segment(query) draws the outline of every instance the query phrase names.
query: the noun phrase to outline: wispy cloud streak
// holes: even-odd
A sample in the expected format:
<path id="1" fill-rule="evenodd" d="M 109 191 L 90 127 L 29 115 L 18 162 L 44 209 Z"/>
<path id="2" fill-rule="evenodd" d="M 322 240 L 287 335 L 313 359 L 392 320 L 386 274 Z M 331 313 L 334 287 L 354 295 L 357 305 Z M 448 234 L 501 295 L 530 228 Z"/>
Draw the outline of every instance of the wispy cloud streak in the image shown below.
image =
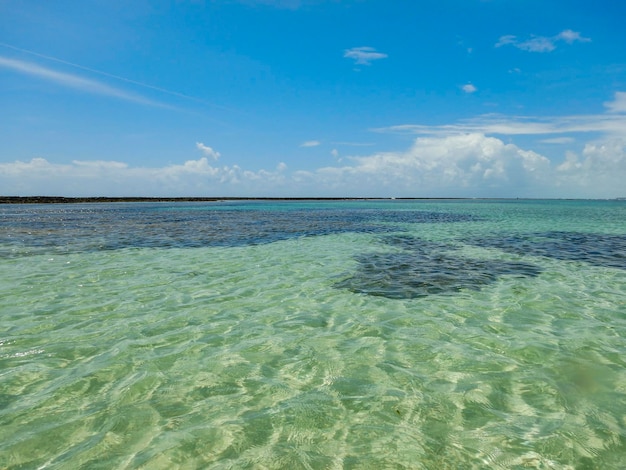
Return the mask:
<path id="1" fill-rule="evenodd" d="M 0 66 L 14 71 L 20 73 L 33 76 L 65 86 L 73 89 L 95 94 L 103 95 L 147 105 L 162 107 L 167 107 L 165 105 L 146 98 L 139 95 L 127 92 L 98 81 L 81 77 L 77 75 L 61 72 L 32 63 L 6 57 L 0 56 Z"/>
<path id="2" fill-rule="evenodd" d="M 554 36 L 549 37 L 541 36 L 532 36 L 528 39 L 524 40 L 519 40 L 515 35 L 509 35 L 501 36 L 494 47 L 500 47 L 510 45 L 522 50 L 530 52 L 550 52 L 556 49 L 557 43 L 562 42 L 569 44 L 576 42 L 590 42 L 591 39 L 584 37 L 578 32 L 568 29 Z"/>
<path id="3" fill-rule="evenodd" d="M 371 65 L 371 61 L 387 58 L 388 56 L 387 54 L 379 52 L 375 49 L 371 47 L 355 47 L 344 51 L 344 57 L 353 59 L 357 65 Z"/>
<path id="4" fill-rule="evenodd" d="M 483 115 L 459 121 L 453 124 L 439 125 L 405 124 L 373 129 L 374 132 L 411 134 L 420 135 L 449 135 L 467 133 L 480 133 L 488 135 L 544 135 L 574 133 L 587 133 L 596 132 L 619 137 L 626 137 L 626 92 L 617 92 L 613 101 L 603 103 L 609 112 L 602 114 L 576 115 L 564 116 L 508 116 L 496 114 Z"/>
<path id="5" fill-rule="evenodd" d="M 228 109 L 228 108 L 182 93 L 156 86 L 117 75 L 68 61 L 55 57 L 43 54 L 33 51 L 21 48 L 8 44 L 0 42 L 0 46 L 33 56 L 56 62 L 65 65 L 105 77 L 124 82 L 136 86 L 152 90 L 161 93 L 207 105 L 222 109 Z"/>
<path id="6" fill-rule="evenodd" d="M 300 143 L 300 147 L 316 147 L 322 144 L 320 142 L 316 140 L 312 140 L 310 141 L 306 141 L 301 144 Z"/>

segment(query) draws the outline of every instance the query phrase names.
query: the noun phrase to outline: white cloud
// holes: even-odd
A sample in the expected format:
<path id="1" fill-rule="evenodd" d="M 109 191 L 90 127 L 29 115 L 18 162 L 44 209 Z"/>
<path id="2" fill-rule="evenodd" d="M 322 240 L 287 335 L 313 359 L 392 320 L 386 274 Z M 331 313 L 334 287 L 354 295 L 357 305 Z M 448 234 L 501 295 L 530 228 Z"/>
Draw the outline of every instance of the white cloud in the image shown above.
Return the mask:
<path id="1" fill-rule="evenodd" d="M 514 44 L 519 49 L 531 52 L 548 52 L 552 51 L 556 48 L 553 38 L 539 37 L 533 37 L 525 41 Z"/>
<path id="2" fill-rule="evenodd" d="M 416 124 L 405 124 L 375 129 L 373 130 L 379 132 L 402 133 L 421 135 L 449 135 L 461 133 L 482 133 L 490 135 L 540 135 L 599 132 L 611 136 L 626 136 L 626 115 L 614 112 L 605 114 L 560 116 L 508 116 L 496 114 L 490 114 L 459 121 L 453 124 L 439 125 L 432 126 Z M 610 103 L 610 110 L 621 110 L 623 105 L 620 100 Z"/>
<path id="3" fill-rule="evenodd" d="M 608 141 L 585 145 L 581 157 L 573 152 L 567 152 L 565 161 L 556 167 L 556 180 L 558 185 L 563 191 L 576 192 L 584 194 L 591 194 L 595 197 L 604 198 L 623 197 L 626 193 L 624 189 L 624 181 L 626 181 L 626 141 L 621 139 L 616 139 Z"/>
<path id="4" fill-rule="evenodd" d="M 284 179 L 285 164 L 280 162 L 275 171 L 260 170 L 256 171 L 245 170 L 236 165 L 219 167 L 211 165 L 205 156 L 197 160 L 188 160 L 183 163 L 161 167 L 133 167 L 125 163 L 109 161 L 74 161 L 70 164 L 59 164 L 50 162 L 43 158 L 34 158 L 29 161 L 17 161 L 10 163 L 0 163 L 0 186 L 5 194 L 29 195 L 106 196 L 144 196 L 148 195 L 177 196 L 234 196 L 247 195 L 252 196 L 268 192 L 268 188 L 279 186 Z"/>
<path id="5" fill-rule="evenodd" d="M 306 141 L 301 144 L 300 147 L 315 147 L 321 145 L 321 142 L 316 140 L 312 140 L 310 141 Z"/>
<path id="6" fill-rule="evenodd" d="M 225 110 L 229 110 L 229 108 L 192 96 L 128 78 L 64 60 L 59 58 L 14 46 L 6 43 L 0 43 L 1 46 L 25 54 L 43 59 L 47 61 L 51 61 L 84 71 L 90 74 L 94 74 L 135 86 L 180 98 L 193 101 Z M 117 91 L 130 96 L 130 101 L 136 101 L 147 104 L 169 108 L 165 104 L 146 99 L 137 95 L 126 93 L 118 89 Z M 68 85 L 70 83 L 63 83 Z"/>
<path id="7" fill-rule="evenodd" d="M 506 144 L 498 139 L 476 133 L 463 135 L 429 138 L 417 138 L 412 146 L 407 151 L 380 153 L 369 156 L 352 158 L 356 165 L 340 168 L 330 168 L 319 170 L 327 175 L 340 175 L 348 181 L 348 185 L 358 185 L 362 179 L 376 180 L 386 189 L 395 193 L 427 195 L 458 195 L 463 194 L 484 195 L 505 191 L 507 187 L 514 187 L 527 194 L 544 176 L 550 164 L 548 159 L 531 151 L 525 151 L 511 144 Z"/>
<path id="8" fill-rule="evenodd" d="M 554 164 L 541 154 L 481 133 L 417 137 L 406 151 L 378 152 L 370 155 L 346 157 L 335 165 L 311 171 L 288 171 L 285 162 L 278 163 L 274 170 L 250 170 L 235 166 L 214 166 L 207 157 L 162 167 L 134 167 L 123 162 L 76 160 L 69 164 L 57 164 L 42 158 L 0 164 L 0 186 L 5 194 L 23 195 L 108 196 L 324 196 L 468 197 L 623 197 L 626 178 L 626 139 L 605 140 L 587 144 L 579 155 L 571 151 L 564 154 L 564 161 Z"/>
<path id="9" fill-rule="evenodd" d="M 377 153 L 369 156 L 349 158 L 354 164 L 340 167 L 326 167 L 313 172 L 300 172 L 296 176 L 303 187 L 323 187 L 337 195 L 363 195 L 363 187 L 377 195 L 440 197 L 450 196 L 469 197 L 554 197 L 609 198 L 624 196 L 623 183 L 626 179 L 626 152 L 623 139 L 586 145 L 581 159 L 573 159 L 571 152 L 560 165 L 553 165 L 548 158 L 536 152 L 478 133 L 461 135 L 417 138 L 412 146 L 406 151 Z"/>
<path id="10" fill-rule="evenodd" d="M 128 168 L 127 164 L 122 162 L 112 161 L 95 160 L 93 161 L 73 160 L 72 162 L 76 167 L 93 168 L 101 169 L 118 170 Z"/>
<path id="11" fill-rule="evenodd" d="M 563 31 L 556 36 L 556 38 L 564 41 L 570 44 L 574 42 L 590 42 L 591 40 L 590 38 L 586 38 L 581 36 L 579 32 L 576 32 L 568 29 Z"/>
<path id="12" fill-rule="evenodd" d="M 23 74 L 37 77 L 72 89 L 95 94 L 103 95 L 147 105 L 165 107 L 165 105 L 159 103 L 129 92 L 124 91 L 101 82 L 71 74 L 57 71 L 32 63 L 0 56 L 0 66 Z"/>
<path id="13" fill-rule="evenodd" d="M 557 43 L 562 42 L 569 44 L 576 42 L 590 42 L 591 39 L 584 37 L 578 32 L 568 29 L 562 31 L 556 35 L 551 37 L 539 36 L 532 36 L 528 39 L 524 40 L 519 40 L 515 35 L 507 35 L 501 36 L 495 46 L 496 47 L 511 45 L 519 49 L 531 52 L 550 52 L 556 49 Z"/>
<path id="14" fill-rule="evenodd" d="M 614 100 L 609 102 L 604 103 L 605 107 L 607 107 L 610 112 L 615 113 L 626 113 L 626 92 L 616 92 Z"/>
<path id="15" fill-rule="evenodd" d="M 517 37 L 513 35 L 505 35 L 500 37 L 498 42 L 495 45 L 495 47 L 500 47 L 506 45 L 513 45 L 517 43 Z"/>
<path id="16" fill-rule="evenodd" d="M 356 65 L 371 65 L 371 61 L 387 58 L 388 56 L 387 54 L 379 52 L 375 49 L 371 47 L 355 47 L 344 51 L 344 57 L 354 59 Z"/>
<path id="17" fill-rule="evenodd" d="M 196 146 L 204 155 L 200 158 L 162 167 L 136 167 L 120 161 L 75 159 L 70 163 L 58 164 L 39 157 L 30 160 L 0 163 L 0 187 L 4 194 L 28 195 L 97 196 L 320 196 L 355 197 L 363 196 L 448 197 L 568 197 L 605 198 L 625 196 L 626 166 L 626 92 L 617 92 L 612 100 L 605 103 L 605 114 L 548 117 L 485 115 L 451 124 L 434 126 L 408 124 L 384 128 L 377 131 L 413 134 L 417 137 L 410 147 L 405 150 L 338 157 L 340 153 L 335 146 L 329 153 L 336 158 L 334 165 L 309 171 L 289 170 L 283 161 L 272 170 L 249 170 L 236 165 L 219 167 L 215 162 L 220 153 L 198 141 Z M 560 152 L 556 146 L 550 160 L 531 148 L 523 148 L 498 137 L 503 135 L 509 138 L 519 135 L 536 135 L 544 137 L 540 142 L 565 146 Z M 360 146 L 359 142 L 344 141 L 333 144 Z"/>
<path id="18" fill-rule="evenodd" d="M 469 83 L 462 86 L 462 90 L 466 93 L 470 94 L 476 92 L 477 90 L 477 89 L 473 84 Z"/>
<path id="19" fill-rule="evenodd" d="M 196 145 L 197 149 L 201 151 L 205 156 L 210 157 L 217 161 L 220 158 L 221 154 L 210 147 L 205 145 L 201 142 L 197 142 Z"/>
<path id="20" fill-rule="evenodd" d="M 556 137 L 552 138 L 549 138 L 540 140 L 541 143 L 552 144 L 566 144 L 570 143 L 575 142 L 575 139 L 571 137 Z"/>

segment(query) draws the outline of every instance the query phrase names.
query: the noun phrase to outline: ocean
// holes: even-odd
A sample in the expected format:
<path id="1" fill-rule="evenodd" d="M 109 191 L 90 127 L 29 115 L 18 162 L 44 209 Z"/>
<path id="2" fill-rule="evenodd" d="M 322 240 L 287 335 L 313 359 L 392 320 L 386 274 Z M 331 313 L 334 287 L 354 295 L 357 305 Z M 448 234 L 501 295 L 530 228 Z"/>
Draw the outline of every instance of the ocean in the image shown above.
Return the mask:
<path id="1" fill-rule="evenodd" d="M 504 200 L 365 200 L 361 201 L 253 201 L 0 205 L 0 469 L 33 469 L 621 469 L 626 464 L 626 201 Z"/>

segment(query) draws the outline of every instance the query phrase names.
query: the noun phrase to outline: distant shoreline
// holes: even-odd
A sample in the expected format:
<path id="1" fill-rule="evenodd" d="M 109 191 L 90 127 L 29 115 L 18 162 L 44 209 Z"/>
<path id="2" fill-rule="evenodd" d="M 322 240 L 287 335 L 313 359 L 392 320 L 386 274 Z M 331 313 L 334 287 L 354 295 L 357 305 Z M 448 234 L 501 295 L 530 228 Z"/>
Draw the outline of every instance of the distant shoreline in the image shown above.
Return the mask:
<path id="1" fill-rule="evenodd" d="M 404 198 L 400 197 L 396 198 L 386 197 L 68 197 L 46 196 L 0 196 L 0 204 L 60 204 L 83 203 L 103 203 L 126 202 L 208 202 L 231 201 L 252 201 L 256 200 L 263 201 L 339 201 L 362 200 L 453 200 L 473 199 L 471 198 Z"/>
<path id="2" fill-rule="evenodd" d="M 88 203 L 157 202 L 209 202 L 232 201 L 357 201 L 396 200 L 421 200 L 428 201 L 445 200 L 458 201 L 469 200 L 542 200 L 542 198 L 488 197 L 72 197 L 50 196 L 0 196 L 0 204 L 65 204 Z M 609 201 L 625 201 L 624 197 L 608 199 L 599 199 Z M 556 198 L 555 200 L 585 200 L 574 198 Z"/>

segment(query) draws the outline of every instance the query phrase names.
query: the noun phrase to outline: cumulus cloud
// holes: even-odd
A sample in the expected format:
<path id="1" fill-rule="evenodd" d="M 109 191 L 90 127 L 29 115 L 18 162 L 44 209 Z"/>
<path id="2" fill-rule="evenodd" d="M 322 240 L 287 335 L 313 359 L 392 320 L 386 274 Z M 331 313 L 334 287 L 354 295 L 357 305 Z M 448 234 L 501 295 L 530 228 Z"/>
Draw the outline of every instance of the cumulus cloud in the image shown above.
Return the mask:
<path id="1" fill-rule="evenodd" d="M 272 169 L 249 170 L 236 165 L 218 167 L 219 152 L 199 141 L 196 145 L 203 157 L 163 167 L 136 167 L 121 161 L 76 159 L 69 163 L 58 164 L 41 157 L 0 164 L 0 187 L 4 194 L 19 195 L 106 196 L 298 196 L 377 197 L 385 196 L 408 197 L 565 197 L 600 198 L 623 197 L 626 178 L 626 92 L 617 92 L 612 100 L 605 103 L 605 114 L 549 117 L 486 115 L 440 126 L 410 125 L 391 126 L 377 131 L 415 134 L 415 140 L 406 150 L 367 153 L 367 148 L 358 142 L 334 142 L 329 153 L 336 159 L 333 165 L 308 171 L 289 170 L 283 161 Z M 552 154 L 551 159 L 529 148 L 523 148 L 499 137 L 505 135 L 507 140 L 518 135 L 540 135 L 543 143 L 567 146 L 558 154 Z M 364 153 L 340 156 L 338 145 L 351 146 Z M 319 146 L 319 141 L 307 141 L 305 146 Z"/>
<path id="2" fill-rule="evenodd" d="M 516 36 L 512 35 L 505 35 L 500 37 L 494 47 L 500 47 L 510 45 L 522 50 L 530 52 L 550 52 L 556 49 L 558 43 L 563 42 L 570 44 L 577 42 L 590 42 L 591 39 L 584 37 L 578 32 L 568 29 L 562 31 L 554 36 L 547 37 L 534 35 L 529 38 L 521 40 Z"/>
<path id="3" fill-rule="evenodd" d="M 464 194 L 485 195 L 506 192 L 507 187 L 513 187 L 527 195 L 543 180 L 550 164 L 548 159 L 534 152 L 524 150 L 495 138 L 479 134 L 466 134 L 439 138 L 418 138 L 408 150 L 401 152 L 385 152 L 363 157 L 351 157 L 352 165 L 341 167 L 329 167 L 318 170 L 316 174 L 317 178 L 332 186 L 348 188 L 377 183 L 378 190 L 390 194 L 412 195 L 456 196 Z"/>
<path id="4" fill-rule="evenodd" d="M 26 161 L 16 161 L 8 163 L 0 163 L 0 186 L 5 194 L 25 195 L 106 196 L 250 196 L 267 193 L 269 188 L 280 185 L 284 179 L 285 163 L 279 163 L 275 171 L 260 170 L 256 171 L 244 170 L 237 165 L 229 166 L 213 166 L 207 157 L 162 167 L 134 167 L 124 163 L 112 161 L 74 161 L 70 164 L 60 164 L 39 157 Z"/>
<path id="5" fill-rule="evenodd" d="M 344 51 L 344 57 L 353 59 L 357 65 L 371 65 L 371 61 L 387 58 L 388 56 L 387 54 L 376 51 L 376 49 L 371 47 L 353 47 L 355 48 L 348 49 Z"/>
<path id="6" fill-rule="evenodd" d="M 567 152 L 565 160 L 556 167 L 556 183 L 564 191 L 586 194 L 592 194 L 596 197 L 603 198 L 624 197 L 626 193 L 623 188 L 626 180 L 626 141 L 622 139 L 614 139 L 609 141 L 586 144 L 581 155 L 571 152 Z"/>
<path id="7" fill-rule="evenodd" d="M 563 163 L 555 165 L 546 157 L 538 153 L 480 133 L 417 138 L 409 149 L 399 152 L 382 152 L 367 156 L 348 158 L 351 164 L 339 167 L 333 166 L 319 169 L 314 172 L 297 172 L 294 176 L 302 187 L 322 187 L 336 195 L 363 195 L 357 188 L 369 188 L 375 195 L 426 197 L 560 197 L 611 198 L 623 195 L 623 183 L 626 179 L 626 153 L 623 140 L 586 145 L 581 158 L 568 154 Z"/>
<path id="8" fill-rule="evenodd" d="M 248 170 L 237 165 L 217 166 L 206 157 L 162 167 L 134 167 L 123 162 L 76 160 L 69 164 L 57 164 L 42 158 L 0 164 L 0 186 L 5 194 L 21 195 L 110 196 L 299 196 L 378 197 L 382 196 L 419 197 L 624 197 L 623 183 L 626 179 L 626 139 L 611 139 L 587 144 L 579 154 L 572 151 L 566 153 L 561 162 L 554 164 L 544 155 L 481 133 L 475 133 L 419 137 L 405 150 L 347 157 L 337 160 L 337 164 L 310 171 L 289 171 L 285 162 L 278 163 L 273 170 Z"/>
<path id="9" fill-rule="evenodd" d="M 310 141 L 306 141 L 301 144 L 300 147 L 315 147 L 321 145 L 321 142 L 316 140 L 312 140 Z"/>
<path id="10" fill-rule="evenodd" d="M 221 154 L 210 147 L 205 145 L 201 142 L 197 142 L 196 144 L 196 148 L 202 152 L 205 156 L 210 157 L 217 161 L 220 158 Z"/>
<path id="11" fill-rule="evenodd" d="M 462 86 L 462 90 L 466 93 L 470 94 L 476 92 L 477 90 L 477 89 L 473 84 L 469 83 Z"/>
<path id="12" fill-rule="evenodd" d="M 569 44 L 576 42 L 589 42 L 592 40 L 589 38 L 582 37 L 580 33 L 569 29 L 563 31 L 556 36 L 556 38 L 564 41 Z"/>

